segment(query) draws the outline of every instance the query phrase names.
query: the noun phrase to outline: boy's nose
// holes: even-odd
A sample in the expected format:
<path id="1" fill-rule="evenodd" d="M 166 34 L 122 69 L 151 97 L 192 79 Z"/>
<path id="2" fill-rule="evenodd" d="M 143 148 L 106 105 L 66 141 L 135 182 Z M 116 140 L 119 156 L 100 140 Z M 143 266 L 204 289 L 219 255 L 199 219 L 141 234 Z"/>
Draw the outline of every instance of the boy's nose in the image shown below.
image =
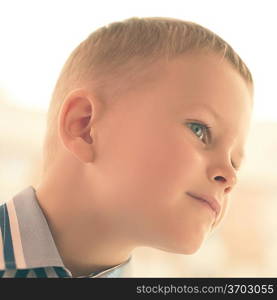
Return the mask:
<path id="1" fill-rule="evenodd" d="M 224 193 L 226 193 L 230 192 L 232 188 L 236 185 L 237 181 L 237 177 L 234 171 L 229 171 L 227 174 L 227 172 L 223 175 L 216 175 L 214 178 L 214 180 L 221 182 L 221 185 L 222 183 L 224 189 Z"/>

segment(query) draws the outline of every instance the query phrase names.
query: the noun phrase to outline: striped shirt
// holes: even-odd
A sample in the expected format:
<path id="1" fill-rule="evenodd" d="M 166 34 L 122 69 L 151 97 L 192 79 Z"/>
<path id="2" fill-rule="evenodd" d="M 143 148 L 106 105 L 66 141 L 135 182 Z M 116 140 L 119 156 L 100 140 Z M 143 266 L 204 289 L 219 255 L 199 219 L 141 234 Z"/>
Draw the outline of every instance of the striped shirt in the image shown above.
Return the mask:
<path id="1" fill-rule="evenodd" d="M 38 203 L 35 190 L 31 185 L 29 187 L 20 192 L 8 201 L 0 206 L 0 278 L 15 278 L 19 277 L 34 278 L 47 278 L 51 277 L 62 278 L 73 278 L 71 272 L 65 267 L 57 249 L 46 219 Z M 127 277 L 131 277 L 130 257 L 128 260 L 116 266 L 85 276 L 80 276 L 77 278 L 90 278 Z"/>

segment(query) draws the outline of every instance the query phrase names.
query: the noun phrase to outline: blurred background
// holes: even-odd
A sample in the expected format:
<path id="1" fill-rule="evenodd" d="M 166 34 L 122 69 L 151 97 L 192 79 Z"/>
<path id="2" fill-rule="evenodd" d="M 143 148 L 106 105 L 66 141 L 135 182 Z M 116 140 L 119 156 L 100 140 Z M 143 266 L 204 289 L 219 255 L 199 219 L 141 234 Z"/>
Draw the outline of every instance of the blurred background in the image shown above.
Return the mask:
<path id="1" fill-rule="evenodd" d="M 42 146 L 46 125 L 46 115 L 53 87 L 63 64 L 72 50 L 95 29 L 111 22 L 131 17 L 164 16 L 193 21 L 211 29 L 232 45 L 249 67 L 254 77 L 255 92 L 253 121 L 246 147 L 246 160 L 241 170 L 238 183 L 232 194 L 232 203 L 225 221 L 206 241 L 198 252 L 192 255 L 173 254 L 149 248 L 137 248 L 133 254 L 133 269 L 135 277 L 277 277 L 277 271 L 277 178 L 277 93 L 276 88 L 277 48 L 275 8 L 276 2 L 272 0 L 258 1 L 251 0 L 237 1 L 174 0 L 166 1 L 104 1 L 99 2 L 89 1 L 18 1 L 0 1 L 0 35 L 1 39 L 0 58 L 0 204 L 7 201 L 18 192 L 30 185 L 36 185 L 39 180 L 42 154 Z"/>

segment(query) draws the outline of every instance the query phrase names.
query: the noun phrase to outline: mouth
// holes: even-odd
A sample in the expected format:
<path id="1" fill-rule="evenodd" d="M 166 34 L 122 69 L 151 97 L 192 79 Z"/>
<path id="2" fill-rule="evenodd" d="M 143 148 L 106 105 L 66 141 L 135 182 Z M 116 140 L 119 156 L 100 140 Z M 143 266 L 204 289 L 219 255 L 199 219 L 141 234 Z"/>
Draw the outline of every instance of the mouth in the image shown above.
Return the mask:
<path id="1" fill-rule="evenodd" d="M 198 195 L 187 192 L 186 194 L 193 198 L 198 200 L 200 201 L 211 209 L 216 215 L 217 216 L 219 215 L 221 208 L 219 202 L 213 197 L 205 195 Z"/>

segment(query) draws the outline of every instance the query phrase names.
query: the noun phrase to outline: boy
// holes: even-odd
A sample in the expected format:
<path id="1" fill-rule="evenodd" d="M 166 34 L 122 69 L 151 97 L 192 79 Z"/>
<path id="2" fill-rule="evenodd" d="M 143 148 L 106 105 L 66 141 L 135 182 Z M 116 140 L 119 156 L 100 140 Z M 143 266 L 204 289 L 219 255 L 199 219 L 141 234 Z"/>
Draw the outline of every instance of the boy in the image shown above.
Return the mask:
<path id="1" fill-rule="evenodd" d="M 196 252 L 208 235 L 221 221 L 226 211 L 229 196 L 236 183 L 238 169 L 241 163 L 252 112 L 253 84 L 251 73 L 241 59 L 227 43 L 214 33 L 197 24 L 169 18 L 132 18 L 103 27 L 93 33 L 75 49 L 67 61 L 56 84 L 48 113 L 47 131 L 45 139 L 43 173 L 38 187 L 28 187 L 2 206 L 0 210 L 1 233 L 0 246 L 0 270 L 3 277 L 130 277 L 125 273 L 130 263 L 132 250 L 142 245 L 180 254 L 192 254 Z"/>

